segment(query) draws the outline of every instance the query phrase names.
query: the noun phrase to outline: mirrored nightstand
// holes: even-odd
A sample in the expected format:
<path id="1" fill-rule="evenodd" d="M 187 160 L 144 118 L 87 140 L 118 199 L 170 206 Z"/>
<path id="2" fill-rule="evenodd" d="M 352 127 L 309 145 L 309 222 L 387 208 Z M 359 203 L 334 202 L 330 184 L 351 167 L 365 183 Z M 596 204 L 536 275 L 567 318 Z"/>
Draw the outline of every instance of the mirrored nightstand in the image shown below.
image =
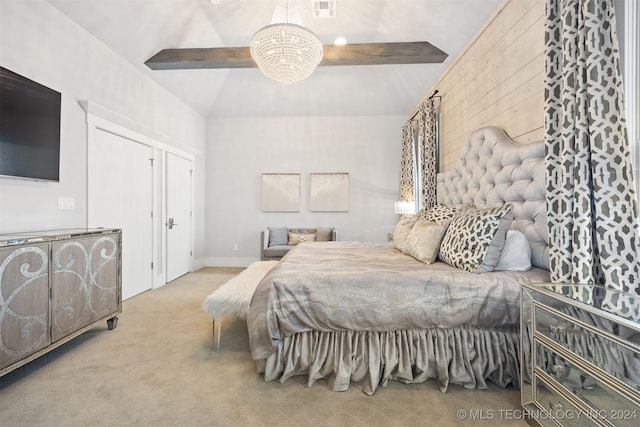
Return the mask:
<path id="1" fill-rule="evenodd" d="M 637 426 L 640 422 L 640 324 L 597 307 L 603 299 L 624 300 L 634 304 L 640 304 L 640 298 L 634 295 L 624 294 L 596 285 L 541 285 L 523 285 L 521 304 L 521 385 L 522 406 L 527 410 L 530 423 L 534 425 L 573 426 Z"/>

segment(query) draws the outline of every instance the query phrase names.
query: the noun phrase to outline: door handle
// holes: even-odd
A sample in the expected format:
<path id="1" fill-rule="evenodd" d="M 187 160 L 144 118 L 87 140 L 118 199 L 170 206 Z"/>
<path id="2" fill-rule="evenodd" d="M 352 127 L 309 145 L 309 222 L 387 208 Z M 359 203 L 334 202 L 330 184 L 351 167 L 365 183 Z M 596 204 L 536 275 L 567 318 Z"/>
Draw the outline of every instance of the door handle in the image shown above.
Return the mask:
<path id="1" fill-rule="evenodd" d="M 174 218 L 169 218 L 168 221 L 167 227 L 168 229 L 172 229 L 174 226 L 178 225 L 178 224 L 174 222 Z"/>

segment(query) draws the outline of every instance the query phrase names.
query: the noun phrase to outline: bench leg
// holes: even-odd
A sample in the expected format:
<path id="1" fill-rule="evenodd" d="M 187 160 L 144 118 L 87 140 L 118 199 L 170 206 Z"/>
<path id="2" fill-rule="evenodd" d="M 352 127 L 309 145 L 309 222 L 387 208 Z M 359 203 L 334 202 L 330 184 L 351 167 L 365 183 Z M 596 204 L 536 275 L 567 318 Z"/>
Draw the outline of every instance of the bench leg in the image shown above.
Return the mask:
<path id="1" fill-rule="evenodd" d="M 220 341 L 221 329 L 222 317 L 217 317 L 213 319 L 212 327 L 213 331 L 213 346 L 212 350 L 217 352 L 220 348 Z"/>

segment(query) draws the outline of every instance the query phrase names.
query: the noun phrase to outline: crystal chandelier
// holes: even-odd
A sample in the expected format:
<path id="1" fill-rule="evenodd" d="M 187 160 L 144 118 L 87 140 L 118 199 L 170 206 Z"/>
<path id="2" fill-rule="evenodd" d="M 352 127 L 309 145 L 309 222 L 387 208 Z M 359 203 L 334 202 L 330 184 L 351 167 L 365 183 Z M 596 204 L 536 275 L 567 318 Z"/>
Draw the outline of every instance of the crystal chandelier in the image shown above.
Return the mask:
<path id="1" fill-rule="evenodd" d="M 251 41 L 250 49 L 251 55 L 261 71 L 268 77 L 285 84 L 290 84 L 307 78 L 321 61 L 323 53 L 322 44 L 318 37 L 311 31 L 303 26 L 295 5 L 295 0 L 277 0 L 276 6 L 271 24 L 262 28 L 255 33 Z"/>

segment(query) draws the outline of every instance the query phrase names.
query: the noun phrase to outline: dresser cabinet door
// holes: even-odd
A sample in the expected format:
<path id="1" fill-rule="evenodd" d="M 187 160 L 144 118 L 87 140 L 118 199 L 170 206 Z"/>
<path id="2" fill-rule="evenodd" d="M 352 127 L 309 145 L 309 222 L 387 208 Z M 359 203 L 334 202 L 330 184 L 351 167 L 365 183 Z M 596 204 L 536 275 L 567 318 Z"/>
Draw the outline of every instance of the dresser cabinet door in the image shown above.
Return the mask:
<path id="1" fill-rule="evenodd" d="M 48 244 L 14 247 L 0 248 L 0 368 L 3 368 L 35 352 L 44 348 L 50 344 L 49 331 L 49 321 Z"/>
<path id="2" fill-rule="evenodd" d="M 118 268 L 119 234 L 107 234 L 94 237 L 89 237 L 57 242 L 53 242 L 52 270 L 52 341 L 54 342 L 99 319 L 119 309 Z"/>

